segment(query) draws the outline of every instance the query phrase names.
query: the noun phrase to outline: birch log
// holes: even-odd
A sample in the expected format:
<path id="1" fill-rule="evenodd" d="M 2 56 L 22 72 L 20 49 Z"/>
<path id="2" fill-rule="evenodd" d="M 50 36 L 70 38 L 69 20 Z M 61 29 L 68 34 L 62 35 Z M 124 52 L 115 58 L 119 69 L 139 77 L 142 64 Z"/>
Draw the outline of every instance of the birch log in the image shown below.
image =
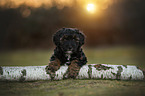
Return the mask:
<path id="1" fill-rule="evenodd" d="M 81 68 L 79 73 L 76 79 L 107 79 L 128 80 L 144 80 L 144 71 L 135 66 L 125 65 L 118 65 L 100 64 L 88 64 L 86 65 L 85 65 Z M 2 66 L 1 68 L 0 66 L 0 81 L 27 81 L 44 80 L 51 80 L 51 77 L 45 68 L 47 67 L 45 66 L 34 66 L 16 67 L 6 67 Z M 67 77 L 68 70 L 68 66 L 66 64 L 65 66 L 61 66 L 59 70 L 55 72 L 55 76 L 54 80 L 59 80 L 66 79 Z"/>

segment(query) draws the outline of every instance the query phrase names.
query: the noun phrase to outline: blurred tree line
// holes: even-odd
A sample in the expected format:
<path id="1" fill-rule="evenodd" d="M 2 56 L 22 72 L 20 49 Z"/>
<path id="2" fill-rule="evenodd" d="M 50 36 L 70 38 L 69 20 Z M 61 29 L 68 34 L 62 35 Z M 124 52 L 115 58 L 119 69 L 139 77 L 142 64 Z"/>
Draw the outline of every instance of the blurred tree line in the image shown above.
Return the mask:
<path id="1" fill-rule="evenodd" d="M 77 4 L 71 7 L 65 7 L 61 9 L 59 9 L 55 6 L 52 7 L 48 9 L 42 6 L 38 8 L 33 8 L 28 6 L 24 4 L 20 6 L 17 8 L 10 8 L 0 7 L 0 49 L 14 49 L 37 48 L 41 48 L 45 49 L 52 48 L 53 45 L 52 40 L 52 36 L 59 28 L 66 27 L 72 27 L 77 28 L 81 30 L 85 33 L 86 37 L 86 46 L 90 46 L 113 45 L 134 45 L 132 44 L 139 45 L 144 45 L 145 43 L 145 0 L 118 0 L 115 2 L 106 9 L 102 11 L 104 11 L 100 16 L 96 15 L 92 16 L 89 14 Z"/>

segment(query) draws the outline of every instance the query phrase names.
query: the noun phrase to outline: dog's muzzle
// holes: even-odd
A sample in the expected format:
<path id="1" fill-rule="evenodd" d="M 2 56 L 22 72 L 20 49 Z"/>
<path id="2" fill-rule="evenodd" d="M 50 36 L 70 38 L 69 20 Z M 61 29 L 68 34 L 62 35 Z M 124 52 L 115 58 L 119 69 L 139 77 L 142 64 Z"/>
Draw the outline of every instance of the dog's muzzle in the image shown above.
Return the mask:
<path id="1" fill-rule="evenodd" d="M 66 64 L 70 64 L 70 62 L 71 54 L 74 52 L 70 51 L 66 51 L 65 54 L 66 58 L 67 56 L 67 60 Z"/>
<path id="2" fill-rule="evenodd" d="M 68 54 L 72 54 L 72 51 L 67 51 L 64 53 Z"/>

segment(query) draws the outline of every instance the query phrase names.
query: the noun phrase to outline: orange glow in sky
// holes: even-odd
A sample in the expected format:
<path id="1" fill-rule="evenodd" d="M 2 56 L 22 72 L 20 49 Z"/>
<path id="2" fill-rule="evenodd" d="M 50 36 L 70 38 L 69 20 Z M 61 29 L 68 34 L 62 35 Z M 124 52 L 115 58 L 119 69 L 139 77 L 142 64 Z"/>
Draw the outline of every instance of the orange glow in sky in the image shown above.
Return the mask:
<path id="1" fill-rule="evenodd" d="M 87 4 L 86 10 L 87 8 L 88 12 L 93 13 L 95 12 L 96 8 L 96 6 L 95 5 L 91 3 L 92 4 Z"/>
<path id="2" fill-rule="evenodd" d="M 63 9 L 65 7 L 72 7 L 76 5 L 76 4 L 88 11 L 90 13 L 97 13 L 97 14 L 103 10 L 107 8 L 108 8 L 108 6 L 112 4 L 114 0 L 0 0 L 0 6 L 7 8 L 17 8 L 22 5 L 24 4 L 30 7 L 37 8 L 42 7 L 47 8 L 47 9 L 52 7 L 55 6 L 59 9 Z"/>

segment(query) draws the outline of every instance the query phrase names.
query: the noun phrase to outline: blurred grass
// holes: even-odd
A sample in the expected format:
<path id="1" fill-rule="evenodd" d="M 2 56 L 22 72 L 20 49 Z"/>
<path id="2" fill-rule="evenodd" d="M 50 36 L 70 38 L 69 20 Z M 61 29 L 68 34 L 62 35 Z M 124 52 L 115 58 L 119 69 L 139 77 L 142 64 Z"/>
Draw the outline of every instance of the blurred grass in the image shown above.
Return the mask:
<path id="1" fill-rule="evenodd" d="M 129 81 L 105 80 L 74 80 L 68 79 L 70 80 L 52 81 L 44 81 L 26 82 L 0 82 L 0 95 L 3 96 L 145 96 L 145 91 L 144 93 L 145 87 L 145 82 L 143 81 Z"/>
<path id="2" fill-rule="evenodd" d="M 144 61 L 145 53 L 145 47 L 136 47 L 130 46 L 126 47 L 122 46 L 118 47 L 118 46 L 116 47 L 109 47 L 91 48 L 83 48 L 86 55 L 88 59 L 88 64 L 96 63 L 115 64 L 125 64 L 137 65 L 145 68 L 145 59 Z M 32 66 L 43 65 L 47 65 L 49 61 L 49 59 L 53 53 L 53 49 L 49 49 L 51 50 L 23 50 L 9 51 L 1 52 L 0 55 L 0 66 Z"/>
<path id="3" fill-rule="evenodd" d="M 49 59 L 52 54 L 53 53 L 49 50 L 18 50 L 14 51 L 10 51 L 2 52 L 0 55 L 0 66 L 28 66 L 47 65 L 49 61 Z"/>
<path id="4" fill-rule="evenodd" d="M 145 47 L 137 46 L 117 46 L 113 47 L 101 47 L 96 49 L 94 48 L 90 49 L 89 47 L 89 49 L 85 49 L 85 52 L 87 56 L 89 62 L 87 63 L 90 64 L 94 63 L 99 64 L 97 63 L 101 64 L 103 63 L 106 64 L 117 64 L 130 65 L 134 65 L 139 66 L 145 68 Z"/>
<path id="5" fill-rule="evenodd" d="M 145 96 L 145 82 L 143 81 L 127 81 L 107 80 L 76 80 L 68 79 L 70 80 L 52 81 L 45 81 L 25 82 L 7 82 L 9 81 L 4 82 L 0 82 L 0 96 L 131 96 Z M 145 68 L 145 59 L 144 61 L 145 53 L 145 47 L 101 47 L 99 48 L 83 48 L 87 57 L 88 57 L 88 64 L 95 63 L 118 64 L 135 65 Z M 50 56 L 52 55 L 53 51 L 47 50 L 16 50 L 18 51 L 13 51 L 1 52 L 0 57 L 0 66 L 25 66 L 30 65 L 28 66 L 43 65 L 47 65 L 49 61 Z"/>

